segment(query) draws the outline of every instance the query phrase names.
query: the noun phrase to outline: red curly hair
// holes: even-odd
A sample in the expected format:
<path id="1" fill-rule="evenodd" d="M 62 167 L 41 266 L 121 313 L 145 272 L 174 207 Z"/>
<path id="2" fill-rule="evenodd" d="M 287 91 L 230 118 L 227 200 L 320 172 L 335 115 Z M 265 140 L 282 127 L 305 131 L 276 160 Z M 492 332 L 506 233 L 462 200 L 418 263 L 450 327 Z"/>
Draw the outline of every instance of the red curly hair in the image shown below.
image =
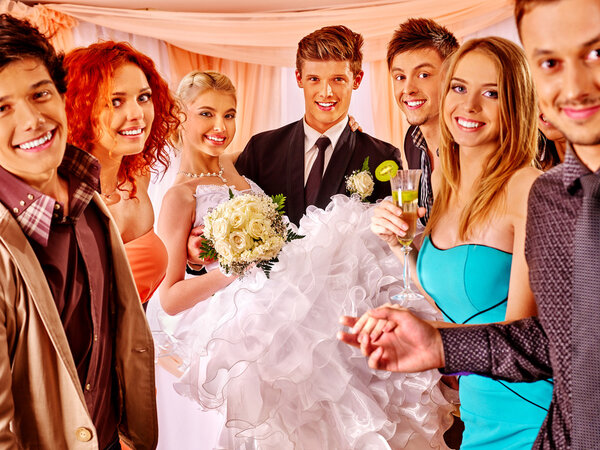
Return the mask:
<path id="1" fill-rule="evenodd" d="M 87 47 L 75 49 L 66 55 L 64 62 L 67 73 L 66 109 L 69 127 L 68 142 L 90 153 L 94 145 L 102 135 L 102 125 L 99 120 L 101 112 L 107 107 L 112 108 L 111 95 L 114 72 L 123 64 L 132 63 L 138 66 L 146 76 L 151 89 L 155 116 L 150 133 L 140 154 L 124 156 L 118 174 L 118 188 L 128 182 L 132 185 L 130 196 L 134 198 L 137 191 L 135 177 L 158 171 L 155 167 L 156 163 L 161 164 L 165 170 L 169 165 L 169 157 L 165 146 L 170 145 L 180 124 L 180 107 L 169 90 L 168 85 L 158 72 L 152 60 L 125 42 L 108 41 L 94 44 Z"/>

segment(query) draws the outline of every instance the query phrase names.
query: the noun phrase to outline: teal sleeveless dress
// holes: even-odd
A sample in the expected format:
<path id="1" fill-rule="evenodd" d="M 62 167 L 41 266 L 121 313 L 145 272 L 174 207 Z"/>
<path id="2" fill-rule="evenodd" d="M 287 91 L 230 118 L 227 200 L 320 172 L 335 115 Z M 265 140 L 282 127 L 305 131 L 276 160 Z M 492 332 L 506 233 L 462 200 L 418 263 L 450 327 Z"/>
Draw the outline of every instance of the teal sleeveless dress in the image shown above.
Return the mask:
<path id="1" fill-rule="evenodd" d="M 421 285 L 434 300 L 447 322 L 473 324 L 505 321 L 512 255 L 492 247 L 472 244 L 461 245 L 445 250 L 436 248 L 429 237 L 425 237 L 417 262 L 417 271 Z M 552 379 L 530 383 L 511 383 L 472 374 L 460 377 L 459 388 L 461 418 L 465 425 L 461 449 L 484 449 L 489 450 L 530 449 L 545 418 L 551 400 L 553 387 Z"/>

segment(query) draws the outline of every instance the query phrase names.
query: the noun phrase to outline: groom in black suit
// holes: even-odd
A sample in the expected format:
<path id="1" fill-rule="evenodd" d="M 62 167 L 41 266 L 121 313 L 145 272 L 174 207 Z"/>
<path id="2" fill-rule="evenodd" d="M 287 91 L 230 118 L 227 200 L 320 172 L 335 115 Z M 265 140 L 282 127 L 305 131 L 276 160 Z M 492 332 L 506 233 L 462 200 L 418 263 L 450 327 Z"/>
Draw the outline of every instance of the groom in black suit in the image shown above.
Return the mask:
<path id="1" fill-rule="evenodd" d="M 352 132 L 348 124 L 348 111 L 353 90 L 358 88 L 363 76 L 361 68 L 363 37 L 343 26 L 330 26 L 318 30 L 305 37 L 299 42 L 296 60 L 296 77 L 298 86 L 304 90 L 305 114 L 303 119 L 274 130 L 261 133 L 252 137 L 236 162 L 237 171 L 255 181 L 268 195 L 282 194 L 286 196 L 286 213 L 291 221 L 297 225 L 309 204 L 323 208 L 329 203 L 331 195 L 347 193 L 344 177 L 361 168 L 364 160 L 368 155 L 371 174 L 383 160 L 392 159 L 401 164 L 400 151 L 393 146 L 359 131 Z M 375 182 L 373 193 L 367 198 L 371 201 L 390 195 L 389 183 Z"/>

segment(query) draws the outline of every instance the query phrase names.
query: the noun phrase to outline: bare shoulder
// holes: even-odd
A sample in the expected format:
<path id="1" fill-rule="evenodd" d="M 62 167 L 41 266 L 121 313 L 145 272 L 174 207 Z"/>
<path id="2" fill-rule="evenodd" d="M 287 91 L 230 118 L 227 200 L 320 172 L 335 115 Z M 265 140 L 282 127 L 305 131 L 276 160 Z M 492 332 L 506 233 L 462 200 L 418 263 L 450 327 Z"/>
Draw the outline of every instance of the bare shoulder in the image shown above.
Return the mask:
<path id="1" fill-rule="evenodd" d="M 507 186 L 508 194 L 509 196 L 516 195 L 523 195 L 527 196 L 531 187 L 534 182 L 543 172 L 536 168 L 532 167 L 523 167 L 515 172 L 510 178 Z"/>
<path id="2" fill-rule="evenodd" d="M 147 191 L 149 186 L 150 182 L 151 175 L 150 172 L 147 172 L 142 175 L 136 177 L 136 181 L 137 185 Z"/>
<path id="3" fill-rule="evenodd" d="M 524 167 L 514 173 L 509 180 L 507 187 L 507 208 L 510 213 L 519 217 L 526 217 L 527 206 L 530 189 L 534 182 L 542 173 L 541 171 L 533 167 Z"/>
<path id="4" fill-rule="evenodd" d="M 190 186 L 183 184 L 176 184 L 169 189 L 165 194 L 163 198 L 161 210 L 167 208 L 171 209 L 175 208 L 179 208 L 188 207 L 195 204 L 194 191 Z"/>

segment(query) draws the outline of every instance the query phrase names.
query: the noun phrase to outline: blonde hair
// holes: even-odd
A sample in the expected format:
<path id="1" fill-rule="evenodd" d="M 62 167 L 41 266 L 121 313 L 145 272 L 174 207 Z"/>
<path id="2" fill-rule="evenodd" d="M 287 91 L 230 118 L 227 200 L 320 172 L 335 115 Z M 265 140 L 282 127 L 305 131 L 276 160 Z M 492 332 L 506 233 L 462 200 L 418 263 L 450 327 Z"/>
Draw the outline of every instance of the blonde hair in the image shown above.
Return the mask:
<path id="1" fill-rule="evenodd" d="M 232 82 L 226 75 L 213 71 L 192 71 L 185 75 L 180 82 L 176 92 L 177 97 L 183 106 L 194 101 L 199 95 L 208 90 L 212 90 L 232 95 L 237 102 L 236 90 Z M 177 134 L 175 145 L 180 148 L 182 144 L 181 127 Z M 185 117 L 182 117 L 182 124 L 185 120 Z M 185 110 L 184 106 L 181 110 Z"/>
<path id="2" fill-rule="evenodd" d="M 524 53 L 517 45 L 506 39 L 495 37 L 468 40 L 450 57 L 442 92 L 441 110 L 440 117 L 444 117 L 443 112 L 453 76 L 457 65 L 465 55 L 473 51 L 481 52 L 493 60 L 498 71 L 499 128 L 498 150 L 490 155 L 484 164 L 470 203 L 461 213 L 459 224 L 459 236 L 461 240 L 467 240 L 478 226 L 482 226 L 498 212 L 503 205 L 506 183 L 516 171 L 524 167 L 533 165 L 537 147 L 537 100 L 533 81 Z M 441 123 L 440 156 L 442 179 L 439 191 L 435 195 L 435 199 L 425 233 L 429 235 L 445 212 L 449 209 L 450 201 L 453 195 L 457 195 L 460 182 L 460 170 L 459 147 L 453 138 L 446 123 L 443 119 Z"/>

